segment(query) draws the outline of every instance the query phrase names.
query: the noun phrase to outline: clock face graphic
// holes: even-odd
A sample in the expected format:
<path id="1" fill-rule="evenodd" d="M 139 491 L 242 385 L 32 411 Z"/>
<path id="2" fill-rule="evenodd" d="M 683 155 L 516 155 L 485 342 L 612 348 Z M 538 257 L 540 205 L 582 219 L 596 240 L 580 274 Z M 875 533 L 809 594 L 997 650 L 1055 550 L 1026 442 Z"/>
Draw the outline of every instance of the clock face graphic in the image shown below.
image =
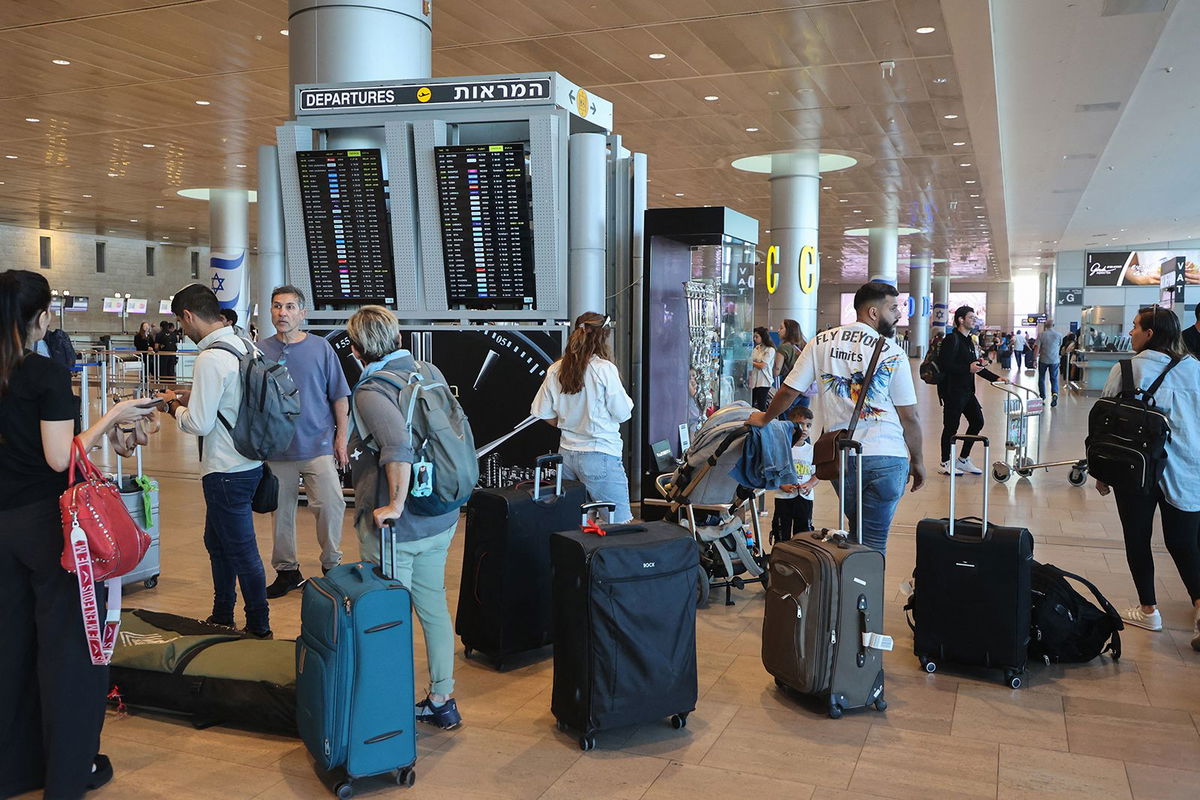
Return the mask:
<path id="1" fill-rule="evenodd" d="M 502 463 L 512 466 L 532 466 L 537 457 L 557 450 L 559 434 L 554 427 L 530 417 L 530 405 L 544 378 L 548 367 L 562 354 L 562 330 L 482 329 L 474 330 L 433 330 L 428 332 L 429 347 L 425 357 L 442 372 L 469 418 L 477 452 L 482 456 L 498 453 Z M 343 329 L 324 334 L 338 355 L 349 385 L 353 387 L 361 375 L 361 367 L 351 353 L 347 332 Z M 422 336 L 425 332 L 404 331 L 406 345 L 413 335 Z"/>

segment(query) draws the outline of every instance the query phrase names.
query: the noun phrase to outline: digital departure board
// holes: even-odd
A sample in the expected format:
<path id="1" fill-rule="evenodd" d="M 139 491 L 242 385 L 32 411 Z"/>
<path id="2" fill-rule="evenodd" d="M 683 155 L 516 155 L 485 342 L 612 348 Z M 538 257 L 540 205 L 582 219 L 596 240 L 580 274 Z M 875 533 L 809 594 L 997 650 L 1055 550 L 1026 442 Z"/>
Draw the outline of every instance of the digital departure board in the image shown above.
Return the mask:
<path id="1" fill-rule="evenodd" d="M 381 153 L 379 149 L 302 151 L 297 153 L 298 170 L 314 303 L 394 303 L 396 290 L 388 216 L 385 200 Z"/>
<path id="2" fill-rule="evenodd" d="M 448 303 L 473 308 L 535 308 L 535 280 L 533 267 L 530 195 L 525 145 L 521 143 L 484 145 L 442 146 L 435 149 Z"/>

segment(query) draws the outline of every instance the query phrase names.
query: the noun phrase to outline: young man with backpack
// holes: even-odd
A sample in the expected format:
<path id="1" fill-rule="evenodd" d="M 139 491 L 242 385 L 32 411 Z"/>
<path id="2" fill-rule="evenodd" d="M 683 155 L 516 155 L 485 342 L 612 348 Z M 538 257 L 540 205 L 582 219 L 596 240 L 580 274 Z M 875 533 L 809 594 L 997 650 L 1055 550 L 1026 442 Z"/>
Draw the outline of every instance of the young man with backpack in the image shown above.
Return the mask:
<path id="1" fill-rule="evenodd" d="M 164 393 L 165 410 L 177 421 L 180 431 L 202 437 L 201 470 L 206 509 L 204 542 L 209 554 L 214 588 L 214 602 L 209 622 L 233 627 L 237 588 L 240 584 L 246 618 L 246 630 L 258 638 L 271 638 L 265 575 L 255 536 L 251 503 L 263 473 L 262 460 L 245 457 L 235 445 L 234 435 L 243 399 L 241 355 L 247 353 L 247 344 L 225 325 L 216 295 L 206 286 L 194 283 L 177 292 L 171 306 L 185 335 L 197 343 L 200 352 L 194 363 L 192 390 Z"/>
<path id="2" fill-rule="evenodd" d="M 943 408 L 943 429 L 941 437 L 940 473 L 948 475 L 952 469 L 957 477 L 963 473 L 982 474 L 981 468 L 973 464 L 969 457 L 973 442 L 966 442 L 956 463 L 950 463 L 951 446 L 958 431 L 960 421 L 965 415 L 968 435 L 977 435 L 984 427 L 983 411 L 976 395 L 975 379 L 977 374 L 991 382 L 1003 380 L 988 369 L 992 363 L 980 354 L 970 335 L 977 321 L 974 310 L 969 306 L 961 306 L 954 312 L 954 329 L 943 340 L 936 354 L 938 396 Z"/>
<path id="3" fill-rule="evenodd" d="M 430 679 L 427 697 L 416 706 L 417 719 L 447 730 L 459 727 L 462 718 L 451 695 L 454 687 L 454 631 L 446 598 L 445 569 L 448 550 L 458 523 L 459 509 L 469 497 L 478 476 L 473 440 L 467 421 L 440 372 L 430 364 L 416 361 L 402 345 L 399 324 L 393 313 L 382 306 L 365 306 L 352 315 L 347 328 L 353 354 L 365 367 L 351 398 L 352 431 L 349 446 L 356 496 L 355 525 L 363 561 L 379 562 L 382 528 L 394 528 L 394 577 L 410 589 L 413 606 L 424 633 Z"/>

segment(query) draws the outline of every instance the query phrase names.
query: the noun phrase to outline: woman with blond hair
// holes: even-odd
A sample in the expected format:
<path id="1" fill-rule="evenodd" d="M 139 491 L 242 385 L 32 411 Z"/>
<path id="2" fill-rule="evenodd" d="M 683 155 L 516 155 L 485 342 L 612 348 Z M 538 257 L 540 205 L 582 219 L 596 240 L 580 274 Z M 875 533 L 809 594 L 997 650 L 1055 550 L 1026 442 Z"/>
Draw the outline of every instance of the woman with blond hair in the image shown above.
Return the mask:
<path id="1" fill-rule="evenodd" d="M 563 458 L 563 478 L 583 482 L 591 501 L 616 504 L 614 522 L 626 522 L 632 519 L 629 497 L 629 483 L 622 460 L 623 446 L 619 426 L 630 418 L 634 403 L 624 389 L 609 349 L 611 317 L 588 311 L 576 319 L 564 356 L 549 367 L 543 383 L 532 402 L 531 415 L 544 420 L 561 430 L 560 452 Z"/>

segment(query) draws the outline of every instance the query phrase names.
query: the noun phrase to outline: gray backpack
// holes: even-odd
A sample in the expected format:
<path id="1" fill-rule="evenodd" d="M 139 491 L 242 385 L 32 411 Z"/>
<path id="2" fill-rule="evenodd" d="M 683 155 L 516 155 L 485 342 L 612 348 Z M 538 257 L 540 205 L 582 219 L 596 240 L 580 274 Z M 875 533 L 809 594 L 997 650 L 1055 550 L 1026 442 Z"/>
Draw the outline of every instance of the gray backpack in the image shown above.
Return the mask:
<path id="1" fill-rule="evenodd" d="M 442 377 L 428 364 L 416 360 L 416 370 L 408 373 L 380 369 L 363 379 L 355 390 L 372 381 L 384 382 L 398 390 L 397 406 L 404 417 L 414 455 L 412 483 L 405 508 L 418 516 L 437 516 L 459 508 L 470 498 L 478 480 L 479 472 L 473 434 L 461 406 Z M 354 425 L 364 446 L 376 453 L 380 450 L 371 433 L 364 430 L 352 398 L 351 405 Z"/>
<path id="2" fill-rule="evenodd" d="M 281 456 L 295 438 L 296 420 L 301 410 L 299 392 L 285 366 L 266 359 L 248 339 L 242 339 L 248 351 L 244 354 L 225 342 L 214 343 L 205 349 L 219 349 L 233 354 L 239 361 L 239 379 L 242 389 L 242 397 L 235 422 L 231 424 L 222 414 L 218 413 L 218 419 L 230 433 L 235 449 L 246 459 L 264 461 Z"/>

